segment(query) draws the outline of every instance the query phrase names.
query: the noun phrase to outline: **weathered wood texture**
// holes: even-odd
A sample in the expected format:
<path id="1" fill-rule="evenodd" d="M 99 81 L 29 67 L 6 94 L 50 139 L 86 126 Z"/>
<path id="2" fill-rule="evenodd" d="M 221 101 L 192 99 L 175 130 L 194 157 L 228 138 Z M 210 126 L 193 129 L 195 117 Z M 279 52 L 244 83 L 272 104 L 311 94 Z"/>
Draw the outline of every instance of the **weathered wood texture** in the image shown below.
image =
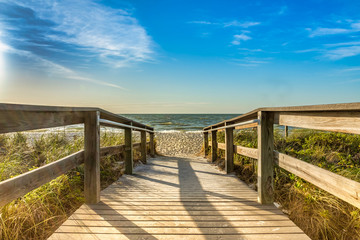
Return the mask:
<path id="1" fill-rule="evenodd" d="M 258 123 L 252 123 L 248 124 L 240 126 L 236 126 L 235 129 L 239 130 L 242 129 L 253 128 L 258 126 Z"/>
<path id="2" fill-rule="evenodd" d="M 85 146 L 84 175 L 84 188 L 85 202 L 89 204 L 94 204 L 100 201 L 100 125 L 99 121 L 100 117 L 100 113 L 97 111 L 93 112 L 89 112 L 85 114 Z"/>
<path id="3" fill-rule="evenodd" d="M 217 139 L 217 131 L 212 131 L 211 134 L 211 161 L 214 162 L 217 160 L 217 144 L 218 146 Z"/>
<path id="4" fill-rule="evenodd" d="M 68 240 L 77 239 L 145 239 L 151 240 L 160 239 L 183 239 L 187 240 L 236 239 L 257 240 L 262 239 L 297 240 L 310 239 L 278 209 L 272 205 L 262 205 L 257 202 L 257 194 L 235 176 L 223 174 L 203 158 L 193 158 L 159 157 L 154 159 L 149 159 L 148 164 L 134 170 L 135 175 L 125 175 L 112 185 L 103 191 L 101 195 L 101 202 L 95 205 L 84 205 L 75 212 L 49 239 L 64 239 Z"/>
<path id="5" fill-rule="evenodd" d="M 208 132 L 204 132 L 203 138 L 204 137 L 203 143 L 204 147 L 204 157 L 207 157 L 208 153 L 209 141 Z"/>
<path id="6" fill-rule="evenodd" d="M 339 111 L 344 112 L 360 112 L 360 103 L 346 103 L 342 104 L 336 104 L 314 105 L 303 106 L 285 107 L 281 107 L 263 108 L 259 108 L 252 111 L 231 119 L 227 120 L 208 126 L 204 128 L 204 132 L 211 128 L 215 128 L 223 126 L 228 123 L 237 123 L 246 121 L 256 119 L 258 112 L 262 111 L 275 112 L 318 112 L 318 113 Z"/>
<path id="7" fill-rule="evenodd" d="M 83 123 L 84 121 L 83 112 L 38 112 L 16 111 L 0 111 L 0 133 L 14 132 L 32 130 L 36 129 L 56 127 L 61 126 L 75 124 Z"/>
<path id="8" fill-rule="evenodd" d="M 154 133 L 150 133 L 150 155 L 151 157 L 155 157 L 155 144 L 154 137 Z"/>
<path id="9" fill-rule="evenodd" d="M 284 137 L 287 138 L 288 136 L 289 127 L 288 126 L 284 126 Z"/>
<path id="10" fill-rule="evenodd" d="M 147 156 L 146 149 L 147 149 L 146 142 L 146 133 L 145 131 L 141 131 L 141 143 L 140 147 L 141 155 L 141 159 L 145 164 L 147 160 Z"/>
<path id="11" fill-rule="evenodd" d="M 133 154 L 132 135 L 132 129 L 125 129 L 125 173 L 128 174 L 132 174 L 133 172 Z"/>
<path id="12" fill-rule="evenodd" d="M 281 125 L 285 125 L 290 126 L 304 128 L 319 130 L 339 132 L 348 133 L 360 134 L 360 112 L 328 112 L 314 113 L 310 112 L 298 113 L 294 113 L 280 112 L 275 114 L 275 119 L 274 123 Z"/>
<path id="13" fill-rule="evenodd" d="M 273 113 L 269 112 L 259 112 L 258 116 L 260 120 L 260 123 L 258 127 L 258 188 L 259 202 L 263 204 L 272 204 L 274 200 L 274 188 L 273 184 L 274 166 L 274 159 L 273 155 L 274 147 L 274 140 L 273 131 L 274 117 Z"/>
<path id="14" fill-rule="evenodd" d="M 233 132 L 234 128 L 226 128 L 225 133 L 225 172 L 227 173 L 231 173 L 234 169 L 234 151 L 233 136 Z"/>
<path id="15" fill-rule="evenodd" d="M 255 159 L 258 159 L 258 149 L 254 148 L 250 148 L 237 145 L 234 145 L 234 152 L 241 155 Z"/>
<path id="16" fill-rule="evenodd" d="M 10 202 L 15 199 L 24 195 L 32 190 L 37 188 L 42 185 L 63 174 L 81 164 L 84 162 L 84 150 L 78 152 L 44 166 L 25 173 L 10 179 L 0 182 L 0 207 Z"/>
<path id="17" fill-rule="evenodd" d="M 328 192 L 353 205 L 358 208 L 360 208 L 360 183 L 331 172 L 308 163 L 290 156 L 281 153 L 275 152 L 275 156 L 276 162 L 280 167 L 298 176 L 311 183 Z"/>

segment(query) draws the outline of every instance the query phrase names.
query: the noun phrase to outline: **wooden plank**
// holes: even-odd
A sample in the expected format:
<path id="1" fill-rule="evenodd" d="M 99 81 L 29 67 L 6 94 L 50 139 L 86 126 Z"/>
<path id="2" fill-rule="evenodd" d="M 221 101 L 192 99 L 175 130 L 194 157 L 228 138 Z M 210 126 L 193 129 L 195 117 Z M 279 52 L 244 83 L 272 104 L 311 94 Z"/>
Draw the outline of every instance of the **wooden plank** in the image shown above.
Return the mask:
<path id="1" fill-rule="evenodd" d="M 275 114 L 275 123 L 281 125 L 312 129 L 318 130 L 340 132 L 347 133 L 360 134 L 360 112 L 328 112 L 314 113 L 310 112 L 300 113 L 293 113 L 281 112 Z"/>
<path id="2" fill-rule="evenodd" d="M 234 158 L 233 160 L 234 154 L 233 133 L 234 128 L 226 128 L 225 133 L 225 171 L 227 174 L 233 172 L 234 168 Z"/>
<path id="3" fill-rule="evenodd" d="M 41 112 L 33 111 L 35 112 L 21 111 L 0 111 L 0 133 L 14 132 L 31 130 L 45 128 L 57 127 L 67 125 L 75 124 L 79 124 L 84 122 L 84 116 L 82 112 Z"/>
<path id="4" fill-rule="evenodd" d="M 258 149 L 254 148 L 250 148 L 237 145 L 234 145 L 234 152 L 241 155 L 255 159 L 258 159 Z"/>
<path id="5" fill-rule="evenodd" d="M 217 142 L 217 148 L 222 150 L 226 150 L 226 144 L 225 143 L 221 143 Z"/>
<path id="6" fill-rule="evenodd" d="M 155 157 L 155 146 L 154 137 L 154 133 L 150 133 L 150 155 L 151 157 Z"/>
<path id="7" fill-rule="evenodd" d="M 99 121 L 100 117 L 100 113 L 97 111 L 95 112 L 90 112 L 86 113 L 85 122 L 85 149 L 84 172 L 84 188 L 85 202 L 88 204 L 94 204 L 100 202 L 100 125 Z"/>
<path id="8" fill-rule="evenodd" d="M 217 131 L 212 131 L 211 134 L 212 138 L 211 136 L 211 161 L 214 162 L 217 160 Z"/>
<path id="9" fill-rule="evenodd" d="M 111 227 L 130 227 L 134 225 L 141 227 L 162 227 L 166 228 L 171 227 L 187 228 L 206 227 L 208 228 L 225 227 L 229 226 L 229 224 L 225 222 L 219 222 L 215 221 L 211 222 L 175 221 L 162 222 L 150 221 L 118 221 L 111 223 L 104 220 L 82 220 L 82 226 L 89 226 L 96 227 L 94 226 Z M 262 226 L 267 227 L 292 227 L 296 225 L 288 220 L 273 221 L 269 221 L 263 221 L 260 225 L 258 221 L 232 221 L 231 225 L 235 227 L 258 227 Z M 76 220 L 71 219 L 64 222 L 63 226 L 75 226 L 79 224 Z"/>
<path id="10" fill-rule="evenodd" d="M 288 136 L 288 130 L 289 132 L 288 126 L 284 126 L 284 137 L 287 138 Z"/>
<path id="11" fill-rule="evenodd" d="M 207 157 L 208 153 L 209 141 L 208 134 L 209 136 L 208 132 L 204 132 L 203 134 L 205 135 L 203 135 L 204 139 L 203 141 L 204 147 L 204 157 Z"/>
<path id="12" fill-rule="evenodd" d="M 208 126 L 204 128 L 204 131 L 209 129 L 218 127 L 223 126 L 227 123 L 237 123 L 249 120 L 256 119 L 258 111 L 279 112 L 320 112 L 318 113 L 325 112 L 329 112 L 338 111 L 347 112 L 360 111 L 360 102 L 356 103 L 331 104 L 317 105 L 298 106 L 284 107 L 280 107 L 260 108 L 256 109 L 249 112 L 241 115 L 237 117 L 227 120 Z"/>
<path id="13" fill-rule="evenodd" d="M 19 121 L 19 118 L 15 116 L 20 113 L 21 124 L 26 126 L 26 122 L 24 125 L 25 115 L 32 115 L 30 116 L 38 115 L 38 113 L 44 113 L 43 117 L 39 115 L 39 121 L 33 120 L 34 123 L 38 124 L 42 127 L 35 127 L 35 124 L 27 124 L 33 126 L 34 128 L 27 129 L 21 130 L 10 130 L 13 131 L 22 131 L 43 128 L 47 128 L 60 126 L 81 123 L 85 121 L 77 122 L 78 121 L 73 122 L 67 118 L 64 124 L 58 123 L 54 125 L 50 125 L 46 126 L 47 122 L 52 122 L 48 115 L 56 114 L 61 117 L 54 117 L 51 119 L 57 122 L 61 121 L 62 112 L 63 113 L 67 112 L 71 115 L 79 115 L 83 116 L 83 113 L 94 111 L 99 111 L 101 115 L 101 118 L 121 123 L 128 124 L 132 124 L 133 126 L 147 128 L 145 129 L 153 130 L 153 128 L 132 120 L 107 111 L 99 108 L 83 107 L 74 107 L 52 106 L 34 105 L 16 104 L 12 104 L 0 103 L 0 112 L 13 112 L 17 112 L 14 117 L 15 122 Z M 26 117 L 26 121 L 31 121 L 31 117 Z M 1 123 L 0 125 L 0 129 L 2 129 Z M 9 116 L 9 113 L 5 114 Z M 1 113 L 0 116 L 3 114 Z"/>
<path id="14" fill-rule="evenodd" d="M 358 208 L 360 208 L 360 183 L 331 172 L 298 159 L 281 153 L 275 152 L 275 156 L 276 162 L 280 167 L 298 176 L 320 188 L 349 203 Z"/>
<path id="15" fill-rule="evenodd" d="M 132 129 L 125 129 L 125 173 L 128 174 L 132 174 L 133 172 L 133 153 L 132 134 Z"/>
<path id="16" fill-rule="evenodd" d="M 147 158 L 146 147 L 146 133 L 145 131 L 141 131 L 141 144 L 140 148 L 141 154 L 141 159 L 146 165 L 146 159 L 147 161 L 146 156 Z"/>
<path id="17" fill-rule="evenodd" d="M 261 239 L 269 235 L 269 239 L 308 239 L 306 235 L 279 210 L 273 205 L 261 205 L 256 200 L 257 194 L 235 176 L 224 174 L 201 157 L 191 158 L 156 157 L 148 160 L 148 164 L 135 169 L 136 174 L 123 176 L 115 183 L 102 192 L 102 201 L 95 205 L 84 205 L 73 214 L 53 235 L 50 239 L 83 239 L 87 236 L 103 239 L 212 239 L 240 239 L 255 235 L 254 239 Z"/>
<path id="18" fill-rule="evenodd" d="M 259 112 L 258 115 L 260 122 L 258 129 L 258 199 L 261 204 L 273 204 L 274 198 L 273 173 L 274 175 L 274 140 L 273 131 L 274 117 L 273 113 L 269 112 Z"/>
<path id="19" fill-rule="evenodd" d="M 83 150 L 46 165 L 25 173 L 10 179 L 0 182 L 0 207 L 10 202 L 15 199 L 24 195 L 32 190 L 37 188 L 44 184 L 74 168 L 84 162 L 84 152 Z"/>
<path id="20" fill-rule="evenodd" d="M 258 123 L 254 122 L 256 123 L 252 123 L 240 126 L 236 126 L 235 129 L 239 130 L 240 129 L 244 129 L 257 127 L 258 125 Z"/>
<path id="21" fill-rule="evenodd" d="M 100 156 L 103 157 L 107 155 L 111 155 L 118 154 L 123 152 L 125 148 L 125 145 L 118 145 L 114 146 L 104 147 L 100 148 Z"/>

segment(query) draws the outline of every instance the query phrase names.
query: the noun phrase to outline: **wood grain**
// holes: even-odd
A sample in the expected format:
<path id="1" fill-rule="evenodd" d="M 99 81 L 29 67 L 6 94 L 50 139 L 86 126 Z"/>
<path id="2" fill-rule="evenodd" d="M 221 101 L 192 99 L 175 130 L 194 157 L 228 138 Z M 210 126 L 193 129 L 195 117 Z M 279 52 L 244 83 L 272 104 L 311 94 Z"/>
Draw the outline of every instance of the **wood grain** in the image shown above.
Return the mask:
<path id="1" fill-rule="evenodd" d="M 297 127 L 304 128 L 319 130 L 339 132 L 347 133 L 360 134 L 360 112 L 327 112 L 315 113 L 311 112 L 299 113 L 294 113 L 280 112 L 275 114 L 275 124 Z"/>
<path id="2" fill-rule="evenodd" d="M 360 209 L 360 183 L 331 172 L 308 163 L 290 156 L 281 153 L 275 152 L 276 163 L 282 168 L 298 176 L 320 188 L 334 195 Z"/>
<path id="3" fill-rule="evenodd" d="M 125 173 L 128 174 L 132 174 L 133 172 L 133 153 L 132 134 L 132 129 L 125 129 Z"/>
<path id="4" fill-rule="evenodd" d="M 20 131 L 24 131 L 38 129 L 56 127 L 74 124 L 79 124 L 84 122 L 84 114 L 81 112 L 37 112 L 15 111 L 0 111 L 0 133 L 16 132 Z"/>
<path id="5" fill-rule="evenodd" d="M 217 145 L 218 147 L 217 138 L 217 131 L 212 131 L 211 134 L 211 161 L 214 162 L 217 160 Z"/>
<path id="6" fill-rule="evenodd" d="M 234 152 L 241 155 L 255 159 L 258 159 L 258 149 L 254 148 L 250 148 L 237 145 L 234 145 Z"/>
<path id="7" fill-rule="evenodd" d="M 146 164 L 147 159 L 146 156 L 147 158 L 146 148 L 147 150 L 146 141 L 146 133 L 145 131 L 141 131 L 141 143 L 140 148 L 141 156 L 141 160 Z"/>
<path id="8" fill-rule="evenodd" d="M 208 132 L 204 132 L 203 134 L 204 140 L 203 139 L 204 151 L 204 157 L 207 157 L 208 153 L 209 141 Z"/>
<path id="9" fill-rule="evenodd" d="M 258 127 L 258 192 L 259 202 L 263 204 L 273 204 L 274 198 L 274 188 L 273 184 L 274 166 L 274 158 L 273 154 L 274 148 L 274 142 L 273 129 L 274 117 L 273 113 L 269 112 L 264 112 L 260 111 L 258 115 L 259 120 L 260 118 L 260 123 Z"/>
<path id="10" fill-rule="evenodd" d="M 46 165 L 20 175 L 10 179 L 0 182 L 0 207 L 18 198 L 48 182 L 76 167 L 84 162 L 84 151 L 82 150 L 66 157 Z"/>
<path id="11" fill-rule="evenodd" d="M 230 173 L 233 172 L 234 168 L 234 149 L 233 138 L 233 134 L 234 128 L 226 128 L 225 131 L 225 171 L 226 173 Z"/>
<path id="12" fill-rule="evenodd" d="M 85 145 L 84 176 L 84 188 L 85 202 L 89 204 L 94 204 L 100 202 L 100 125 L 99 121 L 100 117 L 100 113 L 98 111 L 94 112 L 87 112 L 85 115 L 85 135 L 84 137 Z"/>

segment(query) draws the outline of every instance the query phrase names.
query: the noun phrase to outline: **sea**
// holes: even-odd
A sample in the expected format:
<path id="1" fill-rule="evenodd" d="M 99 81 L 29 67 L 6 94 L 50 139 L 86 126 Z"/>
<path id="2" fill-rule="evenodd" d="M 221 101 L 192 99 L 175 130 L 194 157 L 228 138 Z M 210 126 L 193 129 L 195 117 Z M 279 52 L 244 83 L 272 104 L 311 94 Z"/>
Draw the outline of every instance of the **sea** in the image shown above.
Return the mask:
<path id="1" fill-rule="evenodd" d="M 154 127 L 155 131 L 200 131 L 205 127 L 219 122 L 239 116 L 240 114 L 120 114 L 123 116 L 128 118 L 150 126 Z"/>

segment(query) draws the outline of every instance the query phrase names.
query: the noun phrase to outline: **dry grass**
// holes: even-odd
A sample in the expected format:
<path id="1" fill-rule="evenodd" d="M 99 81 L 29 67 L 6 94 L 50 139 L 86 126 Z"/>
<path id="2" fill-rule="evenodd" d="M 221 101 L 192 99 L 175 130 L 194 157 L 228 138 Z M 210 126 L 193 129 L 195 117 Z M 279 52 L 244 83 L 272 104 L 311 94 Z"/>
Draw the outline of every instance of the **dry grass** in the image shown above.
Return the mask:
<path id="1" fill-rule="evenodd" d="M 30 192 L 24 196 L 0 208 L 0 239 L 5 240 L 23 239 L 30 240 L 46 239 L 55 230 L 79 207 L 84 203 L 83 188 L 83 165 Z M 0 135 L 0 180 L 4 180 L 44 165 L 68 155 L 83 148 L 83 139 L 80 137 L 69 141 L 64 134 L 45 134 L 41 137 L 30 144 L 25 134 L 16 134 L 12 136 L 4 135 Z M 105 188 L 120 177 L 122 173 L 122 161 L 123 157 L 120 153 L 119 155 L 108 156 L 101 159 L 101 187 Z M 118 145 L 123 144 L 123 137 L 120 133 L 106 132 L 102 132 L 100 141 L 102 146 Z M 140 153 L 135 151 L 135 160 L 140 159 Z"/>

